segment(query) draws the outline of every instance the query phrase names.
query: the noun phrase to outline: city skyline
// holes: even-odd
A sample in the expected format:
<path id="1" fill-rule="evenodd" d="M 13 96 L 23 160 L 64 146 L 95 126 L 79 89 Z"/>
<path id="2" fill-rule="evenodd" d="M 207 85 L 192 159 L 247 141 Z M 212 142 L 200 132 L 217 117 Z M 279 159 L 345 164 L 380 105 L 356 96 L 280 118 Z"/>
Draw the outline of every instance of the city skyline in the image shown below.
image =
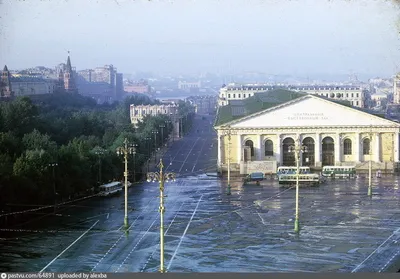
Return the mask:
<path id="1" fill-rule="evenodd" d="M 223 1 L 115 1 L 91 3 L 72 1 L 3 1 L 0 13 L 1 33 L 0 61 L 12 70 L 40 66 L 52 67 L 64 62 L 68 50 L 76 70 L 93 68 L 112 63 L 122 73 L 144 72 L 163 73 L 226 73 L 261 72 L 273 75 L 290 75 L 314 78 L 321 75 L 342 75 L 393 76 L 400 69 L 396 61 L 400 60 L 397 19 L 399 13 L 394 1 L 304 1 L 300 2 L 286 1 L 237 1 L 233 2 Z"/>

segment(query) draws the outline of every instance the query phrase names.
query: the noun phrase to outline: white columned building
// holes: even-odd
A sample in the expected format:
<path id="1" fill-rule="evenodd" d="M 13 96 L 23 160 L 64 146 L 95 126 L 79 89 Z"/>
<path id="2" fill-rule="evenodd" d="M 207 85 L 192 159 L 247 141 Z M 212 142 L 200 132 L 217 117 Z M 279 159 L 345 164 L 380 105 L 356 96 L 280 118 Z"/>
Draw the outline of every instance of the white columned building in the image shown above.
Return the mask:
<path id="1" fill-rule="evenodd" d="M 229 131 L 231 135 L 231 151 L 231 170 L 244 174 L 256 171 L 275 172 L 278 166 L 295 166 L 294 154 L 288 151 L 290 146 L 299 138 L 302 145 L 307 146 L 308 152 L 301 154 L 300 161 L 301 165 L 319 169 L 323 166 L 354 166 L 358 169 L 367 169 L 369 160 L 373 161 L 373 168 L 388 171 L 393 170 L 399 161 L 399 140 L 400 124 L 370 113 L 362 109 L 353 107 L 348 103 L 335 101 L 319 96 L 279 89 L 255 95 L 241 104 L 236 102 L 234 111 L 229 104 L 219 108 L 215 126 L 219 138 Z M 221 171 L 226 170 L 225 156 L 218 154 L 218 166 Z M 225 141 L 218 140 L 221 145 L 219 152 L 224 153 L 228 151 L 228 146 L 224 146 Z M 243 156 L 248 149 L 253 155 L 249 161 Z"/>

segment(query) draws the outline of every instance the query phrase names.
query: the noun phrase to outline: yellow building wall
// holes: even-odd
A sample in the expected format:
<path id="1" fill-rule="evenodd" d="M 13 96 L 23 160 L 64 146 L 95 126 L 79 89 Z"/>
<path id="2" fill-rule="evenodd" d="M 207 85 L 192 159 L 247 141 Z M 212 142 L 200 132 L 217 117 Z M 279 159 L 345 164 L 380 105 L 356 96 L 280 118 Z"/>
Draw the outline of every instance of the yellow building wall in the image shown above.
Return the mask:
<path id="1" fill-rule="evenodd" d="M 393 161 L 394 153 L 394 144 L 393 140 L 394 138 L 394 134 L 392 133 L 385 133 L 381 134 L 381 142 L 380 144 L 381 156 L 380 156 L 382 161 L 384 162 L 388 162 Z"/>
<path id="2" fill-rule="evenodd" d="M 231 138 L 231 162 L 236 163 L 238 160 L 238 149 L 240 149 L 240 145 L 238 143 L 238 135 L 232 135 Z"/>

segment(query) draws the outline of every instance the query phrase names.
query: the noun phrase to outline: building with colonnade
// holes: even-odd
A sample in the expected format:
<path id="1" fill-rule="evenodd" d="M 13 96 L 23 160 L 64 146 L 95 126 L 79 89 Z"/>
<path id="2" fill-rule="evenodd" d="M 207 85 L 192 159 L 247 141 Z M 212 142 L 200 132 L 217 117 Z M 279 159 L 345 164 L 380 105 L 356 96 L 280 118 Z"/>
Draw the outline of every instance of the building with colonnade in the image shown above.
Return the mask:
<path id="1" fill-rule="evenodd" d="M 214 127 L 218 135 L 218 171 L 226 171 L 228 166 L 228 153 L 230 158 L 230 170 L 246 174 L 256 171 L 270 172 L 274 173 L 278 166 L 295 166 L 295 154 L 289 151 L 296 141 L 307 147 L 308 152 L 300 153 L 300 164 L 315 169 L 320 169 L 325 165 L 348 166 L 356 166 L 357 170 L 368 169 L 368 163 L 371 159 L 373 169 L 392 171 L 396 168 L 399 161 L 399 138 L 400 124 L 360 108 L 356 108 L 346 101 L 335 100 L 313 94 L 278 89 L 260 93 L 243 100 L 231 101 L 229 105 L 219 107 Z"/>

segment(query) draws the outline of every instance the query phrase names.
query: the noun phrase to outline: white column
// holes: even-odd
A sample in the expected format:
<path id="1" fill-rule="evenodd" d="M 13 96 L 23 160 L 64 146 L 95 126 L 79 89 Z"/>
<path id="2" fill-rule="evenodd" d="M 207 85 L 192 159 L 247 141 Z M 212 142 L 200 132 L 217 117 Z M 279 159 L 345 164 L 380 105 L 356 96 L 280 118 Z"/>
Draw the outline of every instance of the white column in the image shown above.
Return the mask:
<path id="1" fill-rule="evenodd" d="M 299 144 L 301 148 L 303 145 L 303 141 L 302 143 L 303 139 L 302 134 L 298 134 L 296 135 L 295 144 Z M 302 166 L 303 158 L 303 153 L 304 152 L 300 151 L 299 156 L 299 165 Z"/>
<path id="2" fill-rule="evenodd" d="M 243 148 L 242 145 L 242 136 L 243 135 L 239 134 L 237 136 L 237 162 L 239 165 L 243 158 L 242 157 Z"/>
<path id="3" fill-rule="evenodd" d="M 218 133 L 218 159 L 217 163 L 218 165 L 217 167 L 219 168 L 221 166 L 222 160 L 221 161 L 222 155 L 221 141 L 221 137 Z"/>
<path id="4" fill-rule="evenodd" d="M 374 146 L 374 152 L 373 150 L 374 160 L 375 162 L 379 162 L 381 161 L 380 158 L 380 150 L 381 152 L 380 145 L 380 133 L 376 133 L 375 135 Z"/>
<path id="5" fill-rule="evenodd" d="M 281 140 L 281 134 L 277 134 L 274 146 L 274 152 L 275 160 L 276 160 L 278 165 L 280 165 L 282 161 L 281 156 L 282 151 Z"/>
<path id="6" fill-rule="evenodd" d="M 355 160 L 356 162 L 360 162 L 360 154 L 361 154 L 360 150 L 361 146 L 360 141 L 360 135 L 361 134 L 357 133 L 355 135 L 355 141 L 352 147 L 352 152 L 354 152 L 355 156 Z"/>
<path id="7" fill-rule="evenodd" d="M 256 158 L 256 160 L 260 161 L 263 160 L 264 157 L 263 154 L 262 137 L 262 135 L 260 134 L 257 135 L 258 148 Z"/>
<path id="8" fill-rule="evenodd" d="M 396 132 L 394 134 L 394 162 L 398 162 L 399 160 L 399 134 L 400 133 Z"/>
<path id="9" fill-rule="evenodd" d="M 320 133 L 316 133 L 315 140 L 314 145 L 315 143 L 315 151 L 314 149 L 315 155 L 315 166 L 318 167 L 321 165 L 321 143 L 321 137 Z"/>
<path id="10" fill-rule="evenodd" d="M 334 140 L 334 146 L 335 150 L 334 152 L 335 160 L 335 165 L 337 161 L 338 164 L 339 163 L 341 162 L 341 144 L 340 133 L 337 133 Z"/>

